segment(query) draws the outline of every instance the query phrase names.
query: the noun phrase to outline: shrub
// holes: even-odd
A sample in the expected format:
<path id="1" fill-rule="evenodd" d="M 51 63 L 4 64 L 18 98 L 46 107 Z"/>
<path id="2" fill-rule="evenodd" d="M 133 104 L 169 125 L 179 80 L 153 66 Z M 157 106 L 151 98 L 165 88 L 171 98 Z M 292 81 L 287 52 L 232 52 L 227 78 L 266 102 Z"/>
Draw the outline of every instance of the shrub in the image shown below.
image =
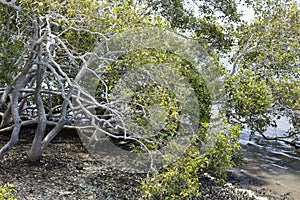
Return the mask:
<path id="1" fill-rule="evenodd" d="M 7 184 L 2 185 L 4 184 L 0 184 L 0 200 L 17 200 L 16 196 L 15 198 L 14 195 L 15 191 L 14 186 L 13 184 L 5 183 Z"/>
<path id="2" fill-rule="evenodd" d="M 204 146 L 200 147 L 196 144 L 191 145 L 190 147 L 181 158 L 161 171 L 153 173 L 146 179 L 141 182 L 141 188 L 147 198 L 160 199 L 189 199 L 201 196 L 201 184 L 198 179 L 199 174 L 207 172 L 217 177 L 217 181 L 224 182 L 226 175 L 226 171 L 239 163 L 237 164 L 234 156 L 240 148 L 238 140 L 240 133 L 240 126 L 230 126 L 226 132 L 224 130 L 217 132 L 213 135 L 208 135 L 205 129 L 201 130 L 201 140 L 206 143 L 210 143 L 213 145 Z M 206 137 L 202 137 L 204 133 Z"/>

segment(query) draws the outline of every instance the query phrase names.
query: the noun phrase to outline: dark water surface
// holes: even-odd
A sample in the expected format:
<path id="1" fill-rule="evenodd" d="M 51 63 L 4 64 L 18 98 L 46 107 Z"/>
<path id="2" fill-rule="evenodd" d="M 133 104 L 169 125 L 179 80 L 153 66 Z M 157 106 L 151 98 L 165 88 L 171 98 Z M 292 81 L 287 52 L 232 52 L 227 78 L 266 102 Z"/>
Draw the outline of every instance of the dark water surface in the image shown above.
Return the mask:
<path id="1" fill-rule="evenodd" d="M 240 171 L 242 173 L 255 177 L 257 181 L 262 181 L 255 187 L 267 187 L 273 190 L 282 196 L 287 195 L 293 196 L 292 197 L 297 200 L 300 200 L 300 149 L 296 150 L 295 148 L 288 145 L 282 142 L 272 141 L 268 141 L 264 140 L 261 136 L 255 135 L 250 140 L 249 134 L 249 130 L 245 129 L 240 137 L 240 141 L 242 146 L 242 150 L 245 157 L 246 163 Z M 268 128 L 267 134 L 268 136 L 281 135 L 290 127 L 286 119 L 279 122 L 280 127 L 276 129 L 272 128 Z"/>

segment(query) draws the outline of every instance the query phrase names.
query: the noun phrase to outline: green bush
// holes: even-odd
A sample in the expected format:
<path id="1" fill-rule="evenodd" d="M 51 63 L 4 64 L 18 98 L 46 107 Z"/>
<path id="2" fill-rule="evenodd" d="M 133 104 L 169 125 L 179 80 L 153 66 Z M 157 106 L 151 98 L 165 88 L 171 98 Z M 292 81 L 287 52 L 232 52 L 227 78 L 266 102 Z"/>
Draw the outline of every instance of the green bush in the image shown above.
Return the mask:
<path id="1" fill-rule="evenodd" d="M 4 184 L 0 184 L 0 200 L 17 200 L 16 196 L 15 198 L 14 195 L 15 191 L 14 186 L 13 184 L 5 183 L 7 184 L 2 185 Z"/>
<path id="2" fill-rule="evenodd" d="M 212 175 L 217 177 L 220 182 L 226 177 L 226 170 L 230 169 L 234 164 L 234 155 L 238 151 L 239 147 L 238 139 L 240 134 L 240 127 L 236 126 L 229 127 L 226 123 L 222 126 L 224 130 L 212 133 L 209 133 L 208 128 L 210 120 L 210 109 L 211 101 L 208 89 L 199 71 L 189 63 L 181 58 L 170 52 L 162 50 L 144 49 L 127 53 L 109 66 L 103 80 L 107 87 L 99 85 L 97 96 L 100 102 L 105 100 L 101 95 L 106 91 L 110 94 L 122 75 L 129 69 L 142 66 L 148 63 L 156 64 L 163 63 L 167 63 L 183 75 L 189 82 L 197 95 L 199 115 L 199 128 L 198 136 L 181 158 L 175 161 L 170 162 L 171 164 L 162 170 L 153 172 L 149 177 L 141 182 L 141 188 L 145 195 L 144 198 L 172 199 L 191 198 L 201 196 L 201 184 L 198 178 L 200 173 L 208 172 Z M 147 148 L 153 150 L 158 149 L 164 145 L 163 142 L 179 134 L 177 116 L 181 114 L 181 109 L 177 102 L 176 96 L 166 88 L 155 84 L 151 84 L 138 89 L 131 98 L 131 109 L 135 110 L 140 112 L 131 112 L 131 118 L 137 124 L 145 129 L 151 129 L 149 122 L 149 117 L 144 118 L 143 115 L 149 115 L 148 110 L 148 106 L 159 105 L 167 111 L 163 116 L 166 120 L 167 124 L 160 132 L 156 138 L 146 137 L 149 142 L 143 141 Z M 130 149 L 137 152 L 144 151 L 134 144 Z M 165 155 L 164 159 L 168 160 L 173 158 L 172 151 L 169 155 Z M 103 114 L 104 111 L 97 110 L 98 114 Z M 143 105 L 143 113 L 138 105 Z"/>
<path id="3" fill-rule="evenodd" d="M 216 177 L 218 182 L 224 182 L 226 175 L 226 170 L 230 169 L 237 164 L 234 156 L 240 148 L 238 140 L 240 133 L 240 126 L 230 126 L 227 131 L 220 131 L 212 135 L 208 135 L 205 129 L 200 130 L 201 140 L 206 143 L 210 143 L 213 145 L 204 146 L 202 148 L 195 144 L 191 145 L 190 147 L 181 158 L 161 171 L 153 173 L 146 179 L 141 182 L 141 188 L 145 195 L 145 198 L 152 199 L 189 199 L 201 196 L 201 184 L 198 178 L 200 174 L 207 172 Z"/>

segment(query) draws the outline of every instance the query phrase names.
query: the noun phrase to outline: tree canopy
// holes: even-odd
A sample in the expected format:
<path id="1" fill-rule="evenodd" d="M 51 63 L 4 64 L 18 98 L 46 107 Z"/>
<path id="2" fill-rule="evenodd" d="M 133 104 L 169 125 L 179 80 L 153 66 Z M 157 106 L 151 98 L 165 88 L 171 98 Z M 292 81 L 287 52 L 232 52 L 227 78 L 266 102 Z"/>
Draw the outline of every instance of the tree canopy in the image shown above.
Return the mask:
<path id="1" fill-rule="evenodd" d="M 299 110 L 300 106 L 299 101 L 299 79 L 299 57 L 300 59 L 299 50 L 299 16 L 300 12 L 296 1 L 277 1 L 258 1 L 254 3 L 253 8 L 255 12 L 255 17 L 252 23 L 240 23 L 237 33 L 238 45 L 237 52 L 233 58 L 234 64 L 232 74 L 227 81 L 229 115 L 235 120 L 248 125 L 253 131 L 261 134 L 267 139 L 276 139 L 283 140 L 292 145 L 297 147 L 299 139 Z M 269 126 L 277 127 L 276 121 L 285 116 L 290 122 L 292 126 L 285 135 L 276 137 L 268 137 L 264 133 Z"/>

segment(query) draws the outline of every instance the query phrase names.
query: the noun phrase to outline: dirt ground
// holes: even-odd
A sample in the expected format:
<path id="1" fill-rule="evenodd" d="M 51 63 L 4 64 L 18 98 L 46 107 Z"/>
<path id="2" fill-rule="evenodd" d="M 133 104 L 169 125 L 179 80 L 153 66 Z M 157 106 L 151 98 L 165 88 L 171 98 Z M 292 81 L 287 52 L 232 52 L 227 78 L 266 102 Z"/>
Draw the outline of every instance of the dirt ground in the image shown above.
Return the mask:
<path id="1" fill-rule="evenodd" d="M 26 152 L 30 147 L 30 143 L 32 136 L 31 132 L 30 134 L 23 133 L 19 142 L 4 158 L 0 167 L 0 181 L 14 183 L 17 190 L 16 196 L 20 199 L 110 199 L 138 199 L 141 195 L 137 187 L 138 181 L 145 175 L 141 174 L 132 174 L 110 169 L 100 163 L 85 149 L 76 133 L 72 132 L 56 138 L 45 151 L 41 160 L 36 163 L 30 163 L 26 158 Z"/>
<path id="2" fill-rule="evenodd" d="M 15 196 L 19 199 L 25 199 L 44 200 L 48 199 L 85 200 L 89 199 L 110 200 L 119 200 L 126 199 L 130 200 L 143 199 L 142 194 L 139 189 L 139 180 L 145 179 L 146 174 L 134 174 L 116 170 L 102 164 L 96 160 L 85 148 L 82 144 L 76 132 L 65 132 L 55 139 L 45 151 L 41 160 L 36 163 L 31 163 L 26 160 L 26 152 L 30 147 L 33 135 L 31 131 L 27 130 L 22 132 L 19 143 L 5 156 L 0 166 L 0 182 L 5 183 L 14 183 L 16 191 Z M 256 199 L 250 196 L 244 191 L 237 192 L 235 188 L 239 183 L 240 179 L 232 173 L 230 179 L 232 183 L 230 187 L 217 185 L 207 177 L 200 177 L 203 185 L 203 197 L 199 199 Z M 258 195 L 262 194 L 270 199 L 292 199 L 288 196 L 275 195 L 273 191 L 261 187 L 256 191 Z M 2 146 L 9 139 L 8 134 L 4 135 L 0 135 L 0 145 Z M 241 177 L 245 179 L 248 177 Z"/>

